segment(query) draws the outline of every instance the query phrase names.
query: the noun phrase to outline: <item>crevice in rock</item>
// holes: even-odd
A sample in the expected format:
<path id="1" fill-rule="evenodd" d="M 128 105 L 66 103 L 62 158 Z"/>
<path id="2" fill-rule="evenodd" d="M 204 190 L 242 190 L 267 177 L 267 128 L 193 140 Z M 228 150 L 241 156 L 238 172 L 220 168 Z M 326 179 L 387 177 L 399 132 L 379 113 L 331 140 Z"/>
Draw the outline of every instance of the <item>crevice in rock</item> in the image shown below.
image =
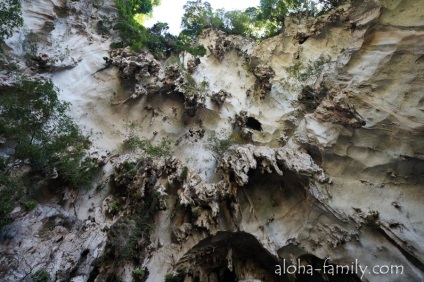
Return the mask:
<path id="1" fill-rule="evenodd" d="M 396 247 L 405 257 L 409 262 L 420 270 L 424 272 L 424 263 L 417 257 L 413 254 L 414 248 L 410 246 L 408 246 L 407 242 L 402 242 L 406 245 L 404 247 L 400 244 L 393 238 L 391 237 L 394 235 L 390 235 L 389 232 L 391 233 L 391 231 L 381 227 L 379 229 L 384 237 Z"/>
<path id="2" fill-rule="evenodd" d="M 246 123 L 246 127 L 247 127 L 254 130 L 258 131 L 262 131 L 262 126 L 260 122 L 256 119 L 252 117 L 247 117 Z"/>
<path id="3" fill-rule="evenodd" d="M 78 262 L 75 266 L 73 270 L 70 272 L 69 277 L 72 278 L 78 275 L 78 271 L 80 267 L 80 266 L 84 265 L 87 259 L 87 257 L 90 251 L 89 249 L 86 249 L 81 253 L 80 258 Z"/>
<path id="4" fill-rule="evenodd" d="M 88 279 L 87 282 L 94 282 L 99 274 L 99 271 L 97 267 L 95 266 L 92 271 L 91 271 Z"/>

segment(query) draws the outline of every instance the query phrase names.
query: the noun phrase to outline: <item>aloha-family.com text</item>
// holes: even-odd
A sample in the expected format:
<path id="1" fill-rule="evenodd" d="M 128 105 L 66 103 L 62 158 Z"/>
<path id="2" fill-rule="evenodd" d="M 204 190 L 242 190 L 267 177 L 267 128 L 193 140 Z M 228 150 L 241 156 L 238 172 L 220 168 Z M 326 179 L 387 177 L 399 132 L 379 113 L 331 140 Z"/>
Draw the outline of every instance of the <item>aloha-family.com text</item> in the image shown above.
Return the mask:
<path id="1" fill-rule="evenodd" d="M 401 265 L 377 265 L 371 266 L 363 265 L 359 264 L 357 259 L 350 264 L 342 265 L 334 265 L 329 263 L 328 257 L 323 263 L 322 267 L 318 268 L 315 266 L 301 263 L 301 260 L 298 260 L 296 264 L 289 263 L 284 259 L 282 265 L 275 265 L 275 274 L 279 275 L 279 276 L 287 274 L 301 274 L 312 275 L 320 273 L 326 274 L 331 276 L 335 275 L 344 274 L 355 274 L 361 278 L 361 281 L 366 274 L 383 275 L 402 275 L 404 272 L 404 267 Z"/>

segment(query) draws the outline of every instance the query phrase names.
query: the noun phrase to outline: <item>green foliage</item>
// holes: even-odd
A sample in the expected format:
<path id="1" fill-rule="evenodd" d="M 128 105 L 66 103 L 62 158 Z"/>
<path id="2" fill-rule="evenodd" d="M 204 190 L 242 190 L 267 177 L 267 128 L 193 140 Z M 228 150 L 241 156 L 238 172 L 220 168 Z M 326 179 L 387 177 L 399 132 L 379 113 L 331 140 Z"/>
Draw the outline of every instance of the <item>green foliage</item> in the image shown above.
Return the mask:
<path id="1" fill-rule="evenodd" d="M 110 48 L 113 49 L 122 48 L 124 47 L 123 42 L 113 42 L 110 44 Z"/>
<path id="2" fill-rule="evenodd" d="M 245 11 L 241 11 L 235 10 L 237 11 L 230 11 L 225 13 L 225 16 L 228 20 L 228 25 L 225 26 L 224 31 L 226 31 L 229 33 L 238 34 L 251 35 L 252 31 L 251 30 L 251 26 L 252 18 L 248 15 L 250 14 L 243 12 Z"/>
<path id="3" fill-rule="evenodd" d="M 122 47 L 129 46 L 135 51 L 139 51 L 143 47 L 143 43 L 147 41 L 148 33 L 146 28 L 138 23 L 134 18 L 137 13 L 147 14 L 151 13 L 153 5 L 151 0 L 115 0 L 116 5 L 118 9 L 118 14 L 119 16 L 113 28 L 119 31 L 120 34 Z"/>
<path id="4" fill-rule="evenodd" d="M 171 273 L 167 273 L 169 274 L 166 274 L 164 278 L 165 280 L 165 282 L 172 282 L 173 276 L 173 274 Z"/>
<path id="5" fill-rule="evenodd" d="M 150 243 L 150 234 L 154 227 L 150 223 L 152 216 L 160 209 L 159 194 L 151 189 L 146 189 L 145 194 L 142 200 L 138 199 L 131 202 L 133 214 L 121 218 L 115 223 L 111 227 L 108 233 L 108 242 L 106 247 L 108 250 L 105 255 L 109 255 L 116 263 L 136 259 L 141 251 Z"/>
<path id="6" fill-rule="evenodd" d="M 145 269 L 138 269 L 138 268 L 132 271 L 133 276 L 142 277 L 145 275 Z"/>
<path id="7" fill-rule="evenodd" d="M 5 38 L 10 37 L 13 33 L 13 29 L 19 27 L 23 25 L 23 20 L 21 16 L 21 7 L 20 0 L 4 0 L 0 2 L 0 42 Z"/>
<path id="8" fill-rule="evenodd" d="M 61 173 L 61 177 L 68 183 L 74 187 L 80 187 L 84 186 L 88 184 L 92 181 L 94 175 L 98 170 L 97 166 L 93 163 L 91 159 L 85 155 L 85 153 L 81 150 L 76 150 L 75 152 L 71 152 L 64 154 L 59 165 L 59 169 Z"/>
<path id="9" fill-rule="evenodd" d="M 137 261 L 143 254 L 144 250 L 150 243 L 150 235 L 153 229 L 152 220 L 154 215 L 162 208 L 161 204 L 163 200 L 163 196 L 157 191 L 154 184 L 156 180 L 147 181 L 141 189 L 139 182 L 141 178 L 152 179 L 157 175 L 142 167 L 148 167 L 152 162 L 152 158 L 142 158 L 137 162 L 124 161 L 116 171 L 114 181 L 118 198 L 122 199 L 125 203 L 116 204 L 117 209 L 125 206 L 126 216 L 119 218 L 111 227 L 108 232 L 108 238 L 104 254 L 94 263 L 98 265 L 104 261 L 110 261 L 117 266 L 121 266 L 123 261 Z"/>
<path id="10" fill-rule="evenodd" d="M 177 37 L 168 33 L 169 26 L 165 23 L 158 22 L 150 28 L 146 28 L 134 19 L 137 14 L 150 14 L 154 5 L 158 5 L 160 1 L 142 0 L 132 0 L 128 1 L 122 0 L 116 0 L 117 8 L 118 6 L 119 17 L 113 28 L 118 30 L 122 41 L 112 43 L 110 48 L 120 48 L 130 46 L 132 50 L 137 52 L 144 48 L 148 49 L 156 58 L 161 59 L 168 57 L 174 52 L 186 51 L 197 56 L 202 56 L 206 54 L 206 49 L 202 46 L 193 46 L 179 37 Z"/>
<path id="11" fill-rule="evenodd" d="M 111 213 L 114 215 L 118 213 L 119 211 L 119 203 L 115 202 L 114 201 L 111 205 Z"/>
<path id="12" fill-rule="evenodd" d="M 124 141 L 123 148 L 127 150 L 134 150 L 138 148 L 142 149 L 144 151 L 149 155 L 155 157 L 169 157 L 172 155 L 172 151 L 171 146 L 172 142 L 170 140 L 165 138 L 161 140 L 159 144 L 157 145 L 153 145 L 150 140 L 145 139 L 141 139 L 137 136 L 134 135 L 129 137 Z"/>
<path id="13" fill-rule="evenodd" d="M 303 66 L 302 62 L 298 61 L 293 65 L 286 68 L 286 70 L 290 76 L 291 76 L 298 79 L 302 70 L 304 69 L 304 64 Z"/>
<path id="14" fill-rule="evenodd" d="M 318 59 L 314 61 L 309 61 L 306 66 L 302 62 L 298 62 L 291 66 L 286 68 L 286 70 L 290 76 L 294 78 L 299 80 L 302 84 L 306 82 L 310 79 L 312 78 L 316 78 L 320 74 L 323 69 L 325 64 L 326 64 L 330 61 L 330 57 L 327 57 L 323 55 L 321 55 Z"/>
<path id="15" fill-rule="evenodd" d="M 259 25 L 258 27 L 259 20 L 257 21 L 259 10 L 255 8 L 250 8 L 240 12 L 239 10 L 226 12 L 225 10 L 221 9 L 214 11 L 208 2 L 202 2 L 202 0 L 197 0 L 195 1 L 188 1 L 186 5 L 184 6 L 185 12 L 182 18 L 181 26 L 183 29 L 180 34 L 179 37 L 186 42 L 194 42 L 198 36 L 199 36 L 203 29 L 212 28 L 222 30 L 230 34 L 242 34 L 248 36 L 254 36 L 258 34 Z"/>
<path id="16" fill-rule="evenodd" d="M 21 183 L 15 179 L 3 173 L 0 173 L 0 196 L 1 194 L 0 201 L 0 228 L 12 222 L 14 220 L 8 216 L 9 214 L 14 208 L 16 204 L 21 198 L 23 193 L 25 193 L 25 189 Z"/>
<path id="17" fill-rule="evenodd" d="M 216 137 L 212 137 L 208 139 L 206 145 L 206 149 L 207 149 L 213 152 L 212 153 L 215 159 L 217 159 L 230 149 L 230 147 L 236 144 L 245 144 L 249 141 L 249 137 L 244 133 L 240 131 L 236 130 L 234 130 L 228 138 L 223 139 L 219 139 Z"/>
<path id="18" fill-rule="evenodd" d="M 141 226 L 141 220 L 139 224 L 132 216 L 127 216 L 119 219 L 111 226 L 108 232 L 108 242 L 106 246 L 107 249 L 105 255 L 110 255 L 110 258 L 114 260 L 116 263 L 128 260 L 132 258 L 136 255 L 136 249 L 138 242 L 138 238 L 149 234 L 150 230 L 149 225 Z"/>
<path id="19" fill-rule="evenodd" d="M 184 7 L 185 11 L 183 16 L 181 25 L 183 29 L 179 36 L 184 42 L 194 42 L 204 28 L 213 28 L 221 30 L 231 34 L 239 34 L 256 38 L 258 39 L 273 36 L 281 32 L 284 27 L 284 20 L 287 15 L 293 12 L 308 11 L 317 15 L 322 14 L 332 9 L 338 4 L 339 0 L 319 0 L 324 5 L 321 10 L 317 8 L 316 1 L 310 0 L 260 0 L 260 7 L 250 7 L 243 11 L 238 10 L 232 11 L 227 11 L 220 9 L 214 11 L 209 3 L 201 0 L 189 1 Z"/>
<path id="20" fill-rule="evenodd" d="M 202 57 L 206 55 L 206 48 L 202 45 L 195 45 L 193 46 L 189 46 L 185 48 L 185 52 L 186 51 L 195 56 L 199 56 Z"/>
<path id="21" fill-rule="evenodd" d="M 67 114 L 69 104 L 59 101 L 57 94 L 57 90 L 50 81 L 40 81 L 23 78 L 13 85 L 3 88 L 0 98 L 0 131 L 7 139 L 7 146 L 12 147 L 15 151 L 13 158 L 22 160 L 28 159 L 34 171 L 49 170 L 55 167 L 66 182 L 76 187 L 88 183 L 95 171 L 95 166 L 85 156 L 84 149 L 89 143 L 88 139 L 82 135 L 77 126 Z"/>
<path id="22" fill-rule="evenodd" d="M 132 271 L 132 275 L 136 281 L 142 281 L 146 278 L 148 274 L 148 270 L 145 268 L 139 269 L 141 268 L 138 268 Z"/>
<path id="23" fill-rule="evenodd" d="M 23 43 L 23 50 L 27 53 L 27 57 L 31 58 L 37 56 L 38 50 L 38 35 L 31 31 L 25 35 L 25 39 Z"/>
<path id="24" fill-rule="evenodd" d="M 184 166 L 181 173 L 179 177 L 179 180 L 183 182 L 184 181 L 187 179 L 188 173 L 189 170 L 187 166 Z"/>
<path id="25" fill-rule="evenodd" d="M 185 11 L 182 19 L 181 26 L 183 29 L 180 35 L 181 39 L 186 42 L 194 42 L 203 29 L 211 27 L 211 19 L 213 14 L 211 6 L 209 2 L 202 2 L 202 0 L 197 0 L 195 1 L 188 1 L 184 6 Z"/>
<path id="26" fill-rule="evenodd" d="M 38 270 L 35 273 L 31 274 L 32 281 L 35 282 L 50 282 L 51 280 L 50 274 L 44 269 L 43 268 Z"/>
<path id="27" fill-rule="evenodd" d="M 34 207 L 36 207 L 38 203 L 34 200 L 33 199 L 29 199 L 23 202 L 23 203 L 26 208 L 28 208 L 26 209 L 30 211 L 32 210 L 36 208 Z"/>
<path id="28" fill-rule="evenodd" d="M 179 269 L 175 272 L 177 273 L 170 273 L 166 274 L 164 278 L 165 282 L 180 282 L 184 281 L 185 275 L 185 271 L 181 269 Z"/>
<path id="29" fill-rule="evenodd" d="M 91 0 L 94 6 L 98 7 L 102 7 L 104 4 L 105 0 Z"/>
<path id="30" fill-rule="evenodd" d="M 186 94 L 196 94 L 206 96 L 209 90 L 209 83 L 206 81 L 202 81 L 199 85 L 195 80 L 192 75 L 186 72 L 187 73 L 184 73 L 185 82 L 181 87 L 182 91 Z"/>
<path id="31" fill-rule="evenodd" d="M 278 34 L 283 30 L 285 18 L 289 13 L 295 13 L 304 11 L 308 11 L 316 16 L 323 14 L 334 8 L 340 1 L 338 0 L 317 0 L 322 6 L 320 9 L 317 5 L 317 1 L 313 0 L 261 0 L 259 9 L 256 20 L 259 21 L 257 25 L 262 27 L 264 31 L 263 37 L 269 37 Z"/>
<path id="32" fill-rule="evenodd" d="M 216 160 L 217 159 L 225 153 L 233 144 L 231 140 L 229 139 L 219 139 L 216 137 L 213 137 L 209 138 L 206 144 L 206 148 L 211 151 Z"/>
<path id="33" fill-rule="evenodd" d="M 122 146 L 124 150 L 132 151 L 138 149 L 140 149 L 150 156 L 155 157 L 170 157 L 172 154 L 172 142 L 169 138 L 164 138 L 156 145 L 152 144 L 150 140 L 145 139 L 141 139 L 141 138 L 137 136 L 137 131 L 142 129 L 135 121 L 125 123 L 125 135 L 127 136 Z"/>
<path id="34" fill-rule="evenodd" d="M 226 11 L 222 9 L 214 11 L 209 3 L 201 0 L 188 1 L 184 7 L 185 11 L 181 25 L 183 29 L 178 37 L 168 33 L 168 24 L 159 22 L 150 28 L 146 28 L 136 20 L 138 15 L 150 15 L 154 6 L 158 5 L 160 1 L 156 0 L 115 0 L 119 15 L 113 24 L 113 29 L 119 32 L 121 41 L 112 43 L 110 48 L 122 48 L 130 45 L 132 50 L 137 52 L 144 48 L 148 49 L 156 58 L 161 59 L 168 57 L 173 53 L 185 51 L 197 56 L 203 56 L 207 53 L 204 46 L 194 44 L 199 34 L 206 28 L 214 28 L 222 30 L 230 34 L 240 34 L 257 38 L 268 37 L 277 34 L 283 29 L 285 16 L 290 12 L 310 10 L 317 14 L 330 11 L 340 0 L 320 0 L 324 5 L 323 10 L 317 10 L 314 1 L 310 0 L 261 0 L 261 6 L 249 8 L 243 11 Z M 103 19 L 96 25 L 100 33 L 108 33 L 108 28 L 103 24 L 107 21 Z M 101 6 L 104 0 L 92 0 L 94 5 Z M 8 0 L 14 2 L 19 0 Z"/>
<path id="35" fill-rule="evenodd" d="M 201 214 L 201 208 L 197 206 L 195 206 L 193 207 L 192 205 L 191 210 L 192 216 L 195 218 L 199 217 Z"/>
<path id="36" fill-rule="evenodd" d="M 170 57 L 166 60 L 165 65 L 165 66 L 169 66 L 175 64 L 180 65 L 178 66 L 182 66 L 182 62 L 180 60 L 179 56 L 175 55 Z"/>

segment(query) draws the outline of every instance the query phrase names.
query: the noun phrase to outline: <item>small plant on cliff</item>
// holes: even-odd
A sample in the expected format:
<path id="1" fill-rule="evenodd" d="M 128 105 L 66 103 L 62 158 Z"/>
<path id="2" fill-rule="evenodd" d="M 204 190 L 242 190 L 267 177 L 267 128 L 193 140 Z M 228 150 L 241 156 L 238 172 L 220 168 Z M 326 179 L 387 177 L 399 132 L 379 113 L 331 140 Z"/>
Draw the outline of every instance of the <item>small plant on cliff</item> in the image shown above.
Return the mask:
<path id="1" fill-rule="evenodd" d="M 142 139 L 137 136 L 130 136 L 124 141 L 123 148 L 127 150 L 134 150 L 138 148 L 143 150 L 147 154 L 153 157 L 170 157 L 172 154 L 171 144 L 172 144 L 171 140 L 166 138 L 162 139 L 157 145 L 153 145 L 151 141 L 146 139 Z"/>
<path id="2" fill-rule="evenodd" d="M 136 281 L 144 281 L 148 274 L 148 272 L 147 268 L 141 268 L 143 269 L 138 268 L 132 271 L 132 275 Z"/>
<path id="3" fill-rule="evenodd" d="M 285 69 L 288 74 L 293 78 L 297 79 L 300 83 L 305 83 L 312 78 L 317 78 L 321 73 L 325 65 L 326 64 L 330 61 L 330 57 L 328 56 L 320 55 L 317 60 L 313 61 L 309 61 L 305 66 L 302 62 L 297 62 L 293 65 L 286 68 Z"/>
<path id="4" fill-rule="evenodd" d="M 38 270 L 35 273 L 31 274 L 31 278 L 33 282 L 50 282 L 51 280 L 50 274 L 48 273 L 46 269 L 43 268 Z"/>
<path id="5" fill-rule="evenodd" d="M 37 43 L 39 39 L 37 34 L 36 34 L 32 31 L 30 31 L 25 33 L 25 39 L 22 47 L 23 49 L 26 53 L 25 57 L 28 59 L 31 59 L 38 55 L 38 43 Z"/>
<path id="6" fill-rule="evenodd" d="M 229 150 L 232 145 L 239 144 L 246 144 L 249 140 L 249 136 L 246 134 L 242 132 L 237 130 L 233 130 L 233 131 L 229 137 L 224 139 L 220 139 L 216 137 L 212 137 L 208 139 L 206 145 L 206 149 L 207 149 L 213 152 L 212 153 L 215 159 L 221 158 L 223 154 Z"/>
<path id="7" fill-rule="evenodd" d="M 201 214 L 201 208 L 197 206 L 193 207 L 191 207 L 191 212 L 193 217 L 196 218 L 200 216 Z"/>
<path id="8" fill-rule="evenodd" d="M 137 149 L 140 149 L 150 156 L 155 157 L 170 157 L 172 154 L 172 142 L 169 138 L 164 138 L 155 146 L 151 141 L 137 136 L 137 133 L 142 130 L 142 127 L 134 121 L 125 123 L 125 133 L 126 137 L 123 143 L 122 148 L 125 150 L 133 151 Z"/>
<path id="9" fill-rule="evenodd" d="M 370 210 L 366 216 L 365 219 L 365 224 L 371 227 L 375 228 L 379 228 L 380 226 L 379 216 L 379 212 L 378 211 Z"/>
<path id="10" fill-rule="evenodd" d="M 181 269 L 178 269 L 178 270 L 171 273 L 166 274 L 164 278 L 165 282 L 180 282 L 184 281 L 185 275 L 185 270 Z"/>

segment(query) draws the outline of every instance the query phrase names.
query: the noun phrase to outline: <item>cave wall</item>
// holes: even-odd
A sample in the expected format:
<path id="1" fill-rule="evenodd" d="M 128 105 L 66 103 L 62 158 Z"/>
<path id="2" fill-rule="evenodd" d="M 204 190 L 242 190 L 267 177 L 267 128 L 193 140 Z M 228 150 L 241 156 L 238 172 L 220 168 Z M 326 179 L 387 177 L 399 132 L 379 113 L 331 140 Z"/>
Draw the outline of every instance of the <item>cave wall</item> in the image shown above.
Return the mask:
<path id="1" fill-rule="evenodd" d="M 91 264 L 105 251 L 108 230 L 124 213 L 112 217 L 108 216 L 108 199 L 114 188 L 109 179 L 116 171 L 116 164 L 139 157 L 143 152 L 124 153 L 119 148 L 126 136 L 126 123 L 134 121 L 139 125 L 134 134 L 156 142 L 165 137 L 173 140 L 173 157 L 179 161 L 175 166 L 177 176 L 187 167 L 187 178 L 179 181 L 165 179 L 160 180 L 167 193 L 167 209 L 156 212 L 149 246 L 140 264 L 126 263 L 113 270 L 125 281 L 131 281 L 134 267 L 148 267 L 147 281 L 163 281 L 166 274 L 181 269 L 187 272 L 186 281 L 224 281 L 225 277 L 243 281 L 327 281 L 359 281 L 361 275 L 324 278 L 318 274 L 312 278 L 290 275 L 275 276 L 275 265 L 301 258 L 304 262 L 319 265 L 328 257 L 333 265 L 349 265 L 357 259 L 363 265 L 403 265 L 403 275 L 364 274 L 361 281 L 422 281 L 424 274 L 424 235 L 422 206 L 424 202 L 424 95 L 424 1 L 394 1 L 351 0 L 320 18 L 294 15 L 288 18 L 286 32 L 261 42 L 212 30 L 205 30 L 198 40 L 209 50 L 205 57 L 195 58 L 188 54 L 178 56 L 187 69 L 190 61 L 200 60 L 190 75 L 197 84 L 207 82 L 206 94 L 194 98 L 184 92 L 184 71 L 176 72 L 170 61 L 157 61 L 149 53 L 133 54 L 128 51 L 108 52 L 112 37 L 99 35 L 94 26 L 101 16 L 116 13 L 111 0 L 101 8 L 95 7 L 88 1 L 23 0 L 25 27 L 6 41 L 10 53 L 29 75 L 41 74 L 50 78 L 60 90 L 60 98 L 71 103 L 71 114 L 85 132 L 91 133 L 93 153 L 108 156 L 103 175 L 93 186 L 104 185 L 104 190 L 66 191 L 61 202 L 51 198 L 1 232 L 2 260 L 7 267 L 0 273 L 5 282 L 26 279 L 31 271 L 43 267 L 58 281 L 103 281 L 109 267 L 96 268 Z M 47 55 L 50 61 L 48 70 L 26 66 L 23 58 L 26 29 L 38 34 L 38 53 Z M 209 137 L 228 138 L 235 130 L 247 138 L 216 158 L 206 145 Z M 222 104 L 215 103 L 211 97 L 222 90 L 228 92 Z M 296 64 L 303 66 L 304 77 L 296 77 L 289 69 Z M 105 56 L 113 59 L 113 66 L 103 70 Z M 307 72 L 307 65 L 319 61 L 319 67 Z M 187 106 L 194 107 L 194 115 L 187 115 Z M 129 68 L 136 60 L 141 68 Z"/>

